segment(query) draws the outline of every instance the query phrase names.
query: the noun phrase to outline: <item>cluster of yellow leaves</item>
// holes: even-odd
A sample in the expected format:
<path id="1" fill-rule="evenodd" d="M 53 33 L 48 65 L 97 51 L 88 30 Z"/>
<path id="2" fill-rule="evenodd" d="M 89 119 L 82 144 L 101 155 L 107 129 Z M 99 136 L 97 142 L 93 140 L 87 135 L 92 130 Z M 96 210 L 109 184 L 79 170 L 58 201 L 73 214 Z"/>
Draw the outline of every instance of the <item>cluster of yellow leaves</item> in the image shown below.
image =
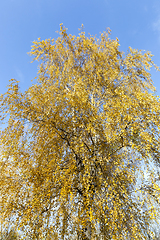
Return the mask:
<path id="1" fill-rule="evenodd" d="M 88 239 L 117 239 L 143 239 L 146 235 L 146 228 L 152 218 L 141 202 L 136 201 L 133 193 L 135 189 L 135 173 L 141 161 L 149 164 L 148 158 L 152 158 L 155 162 L 159 162 L 159 128 L 160 106 L 159 98 L 149 92 L 154 89 L 150 75 L 148 71 L 154 65 L 149 52 L 143 52 L 130 48 L 125 56 L 119 49 L 119 41 L 110 39 L 108 33 L 102 33 L 99 39 L 91 36 L 86 38 L 84 31 L 80 33 L 78 37 L 67 34 L 66 29 L 61 25 L 60 37 L 55 39 L 40 40 L 33 42 L 31 53 L 35 60 L 40 61 L 37 79 L 37 84 L 32 85 L 26 92 L 20 93 L 17 80 L 11 80 L 8 90 L 1 98 L 1 120 L 8 119 L 8 125 L 1 132 L 0 190 L 1 200 L 1 218 L 13 222 L 28 234 L 37 239 L 45 235 L 54 239 L 64 239 L 64 235 L 69 239 L 76 234 L 85 240 L 88 233 Z M 147 193 L 150 199 L 152 194 Z"/>

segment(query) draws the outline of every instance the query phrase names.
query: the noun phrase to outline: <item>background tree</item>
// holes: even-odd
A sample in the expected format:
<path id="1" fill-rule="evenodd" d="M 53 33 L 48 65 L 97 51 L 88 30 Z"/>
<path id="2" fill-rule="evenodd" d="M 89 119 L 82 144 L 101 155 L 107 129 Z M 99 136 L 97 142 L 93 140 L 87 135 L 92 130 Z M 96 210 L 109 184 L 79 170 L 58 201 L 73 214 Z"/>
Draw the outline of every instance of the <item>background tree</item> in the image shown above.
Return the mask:
<path id="1" fill-rule="evenodd" d="M 158 199 L 155 193 L 159 191 L 158 185 L 154 183 L 154 179 L 149 179 L 144 190 L 147 194 L 147 198 L 137 199 L 143 188 L 135 189 L 136 178 L 135 174 L 142 162 L 146 167 L 150 167 L 150 158 L 157 164 L 159 163 L 159 127 L 160 107 L 159 98 L 150 92 L 155 90 L 148 70 L 153 66 L 156 67 L 151 59 L 152 55 L 148 52 L 143 52 L 130 48 L 126 55 L 119 50 L 119 41 L 109 39 L 109 33 L 103 32 L 99 39 L 91 36 L 87 37 L 83 31 L 76 37 L 68 34 L 61 24 L 60 36 L 56 39 L 40 40 L 33 42 L 31 53 L 35 60 L 40 61 L 39 69 L 36 83 L 23 93 L 20 92 L 17 80 L 11 80 L 8 90 L 1 98 L 1 122 L 7 121 L 8 125 L 1 132 L 1 170 L 0 181 L 1 203 L 1 215 L 4 220 L 12 216 L 12 221 L 28 235 L 34 239 L 39 239 L 45 236 L 48 239 L 70 239 L 76 236 L 77 239 L 125 239 L 146 239 L 149 221 L 156 217 L 154 205 L 150 205 L 151 200 Z"/>

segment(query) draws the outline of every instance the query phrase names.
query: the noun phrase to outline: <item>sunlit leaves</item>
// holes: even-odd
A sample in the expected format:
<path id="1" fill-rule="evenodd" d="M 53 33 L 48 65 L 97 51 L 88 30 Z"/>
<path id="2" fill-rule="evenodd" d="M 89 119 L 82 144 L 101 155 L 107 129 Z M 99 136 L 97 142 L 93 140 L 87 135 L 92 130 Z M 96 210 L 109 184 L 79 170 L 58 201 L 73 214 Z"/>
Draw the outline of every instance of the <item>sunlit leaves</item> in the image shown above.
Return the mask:
<path id="1" fill-rule="evenodd" d="M 34 59 L 40 62 L 37 78 L 37 83 L 28 88 L 25 92 L 21 93 L 16 80 L 11 80 L 8 90 L 1 98 L 1 120 L 4 121 L 6 116 L 9 124 L 1 132 L 1 174 L 0 178 L 1 204 L 1 215 L 4 219 L 12 221 L 33 238 L 38 239 L 45 235 L 49 239 L 60 239 L 76 237 L 95 239 L 125 239 L 142 239 L 146 236 L 149 220 L 155 217 L 154 210 L 147 208 L 150 202 L 158 198 L 157 191 L 159 191 L 158 185 L 147 183 L 140 186 L 138 191 L 135 187 L 136 181 L 136 172 L 140 170 L 140 166 L 142 162 L 148 167 L 151 158 L 157 164 L 159 160 L 159 121 L 160 109 L 159 98 L 152 94 L 150 90 L 154 90 L 149 69 L 154 65 L 151 54 L 130 48 L 126 55 L 119 50 L 119 41 L 109 39 L 109 33 L 103 32 L 99 39 L 92 36 L 86 37 L 84 32 L 79 33 L 79 37 L 68 35 L 66 29 L 61 25 L 60 35 L 57 40 L 51 39 L 34 41 L 31 52 Z M 142 198 L 144 187 L 148 198 Z"/>

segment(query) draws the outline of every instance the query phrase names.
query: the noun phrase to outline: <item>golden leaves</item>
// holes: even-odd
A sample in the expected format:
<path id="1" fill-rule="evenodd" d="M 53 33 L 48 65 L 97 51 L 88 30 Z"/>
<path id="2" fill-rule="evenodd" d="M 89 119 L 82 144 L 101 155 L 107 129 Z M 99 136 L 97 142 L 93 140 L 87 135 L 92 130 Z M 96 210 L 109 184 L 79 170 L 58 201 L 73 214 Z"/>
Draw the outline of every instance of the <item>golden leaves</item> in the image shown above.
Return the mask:
<path id="1" fill-rule="evenodd" d="M 2 208 L 2 213 L 5 219 L 16 214 L 15 224 L 26 227 L 26 234 L 36 237 L 49 234 L 56 233 L 60 240 L 65 235 L 69 239 L 72 234 L 85 236 L 85 226 L 89 230 L 91 226 L 97 239 L 103 238 L 121 239 L 125 236 L 136 239 L 142 239 L 145 234 L 145 223 L 152 218 L 147 211 L 140 211 L 144 201 L 136 201 L 135 174 L 141 163 L 149 164 L 149 158 L 159 162 L 159 119 L 160 109 L 159 98 L 148 92 L 154 88 L 149 71 L 151 66 L 155 66 L 151 59 L 151 54 L 130 48 L 126 55 L 119 51 L 119 39 L 111 40 L 106 32 L 102 33 L 99 40 L 94 36 L 87 37 L 83 31 L 78 37 L 68 35 L 66 29 L 61 26 L 60 35 L 57 40 L 51 39 L 34 41 L 31 51 L 34 60 L 40 61 L 37 82 L 22 94 L 19 89 L 17 80 L 11 80 L 8 90 L 1 98 L 1 120 L 5 121 L 5 115 L 9 114 L 8 126 L 1 131 L 1 167 L 2 175 L 0 179 L 1 188 L 0 190 L 3 197 Z M 154 199 L 157 195 L 148 190 L 148 198 Z M 144 202 L 148 204 L 148 199 Z"/>

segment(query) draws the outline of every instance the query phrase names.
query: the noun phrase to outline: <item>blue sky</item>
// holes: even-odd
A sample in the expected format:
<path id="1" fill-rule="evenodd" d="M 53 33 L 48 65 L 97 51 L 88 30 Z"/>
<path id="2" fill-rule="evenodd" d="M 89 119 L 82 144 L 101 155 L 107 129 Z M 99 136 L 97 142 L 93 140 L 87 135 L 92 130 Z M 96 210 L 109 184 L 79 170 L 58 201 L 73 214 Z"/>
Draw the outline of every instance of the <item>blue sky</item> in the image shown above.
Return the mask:
<path id="1" fill-rule="evenodd" d="M 108 26 L 112 31 L 111 38 L 115 39 L 117 37 L 119 39 L 122 51 L 126 52 L 129 46 L 133 48 L 147 50 L 151 51 L 154 56 L 153 59 L 156 64 L 160 66 L 160 0 L 74 0 L 6 0 L 4 1 L 0 0 L 0 93 L 6 92 L 6 85 L 9 83 L 9 79 L 14 78 L 20 81 L 20 86 L 23 91 L 31 85 L 31 80 L 37 75 L 37 63 L 31 63 L 31 57 L 27 54 L 30 50 L 33 41 L 40 37 L 41 39 L 52 38 L 56 38 L 59 36 L 56 32 L 59 28 L 59 24 L 62 23 L 68 28 L 68 33 L 78 35 L 78 29 L 83 23 L 85 32 L 94 35 L 104 31 L 105 31 Z M 151 71 L 153 81 L 157 89 L 157 95 L 160 95 L 160 72 Z"/>

